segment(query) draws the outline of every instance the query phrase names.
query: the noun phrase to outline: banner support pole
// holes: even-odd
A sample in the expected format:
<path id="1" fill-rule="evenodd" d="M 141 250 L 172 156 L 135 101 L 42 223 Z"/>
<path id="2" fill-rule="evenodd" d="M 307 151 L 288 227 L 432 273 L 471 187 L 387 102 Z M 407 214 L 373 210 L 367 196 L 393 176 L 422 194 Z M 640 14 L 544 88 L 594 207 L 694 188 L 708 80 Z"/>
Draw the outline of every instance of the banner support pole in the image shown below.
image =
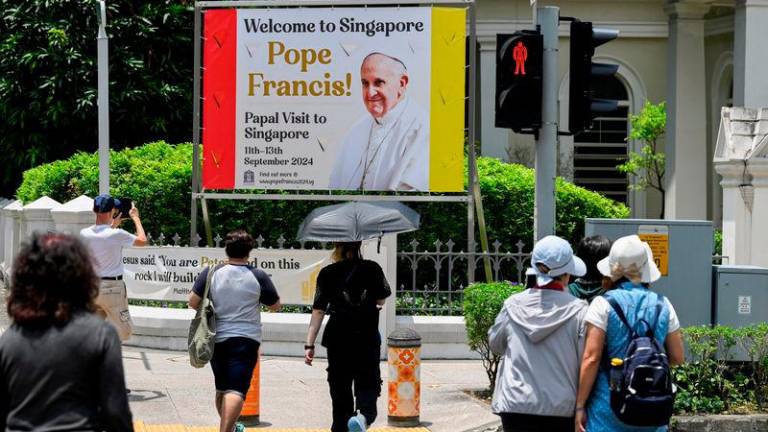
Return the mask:
<path id="1" fill-rule="evenodd" d="M 200 88 L 201 78 L 201 8 L 196 2 L 194 12 L 194 34 L 193 38 L 194 42 L 193 85 L 193 126 L 192 135 L 193 155 L 192 168 L 191 191 L 191 207 L 190 246 L 197 233 L 197 198 L 195 194 L 201 192 L 200 183 L 200 107 L 201 90 Z"/>
<path id="2" fill-rule="evenodd" d="M 474 253 L 476 252 L 475 229 L 475 199 L 473 187 L 475 183 L 477 174 L 476 155 L 475 107 L 476 77 L 476 27 L 475 4 L 470 2 L 469 9 L 469 47 L 468 51 L 469 59 L 469 72 L 468 77 L 469 83 L 469 90 L 467 112 L 468 134 L 468 170 L 467 199 L 467 250 L 468 254 L 467 268 L 468 274 L 467 276 L 469 284 L 474 283 L 476 263 Z"/>

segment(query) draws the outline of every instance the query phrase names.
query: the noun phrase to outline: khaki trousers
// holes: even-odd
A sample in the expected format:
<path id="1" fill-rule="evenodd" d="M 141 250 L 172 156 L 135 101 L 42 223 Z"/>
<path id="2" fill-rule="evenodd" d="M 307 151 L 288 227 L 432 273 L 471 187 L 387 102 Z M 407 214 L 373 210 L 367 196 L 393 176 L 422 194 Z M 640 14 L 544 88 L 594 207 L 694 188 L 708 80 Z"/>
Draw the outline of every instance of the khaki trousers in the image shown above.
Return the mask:
<path id="1" fill-rule="evenodd" d="M 99 313 L 103 315 L 105 319 L 114 325 L 122 342 L 131 337 L 133 330 L 133 325 L 128 308 L 127 295 L 125 284 L 122 280 L 101 280 L 99 294 L 95 300 Z"/>

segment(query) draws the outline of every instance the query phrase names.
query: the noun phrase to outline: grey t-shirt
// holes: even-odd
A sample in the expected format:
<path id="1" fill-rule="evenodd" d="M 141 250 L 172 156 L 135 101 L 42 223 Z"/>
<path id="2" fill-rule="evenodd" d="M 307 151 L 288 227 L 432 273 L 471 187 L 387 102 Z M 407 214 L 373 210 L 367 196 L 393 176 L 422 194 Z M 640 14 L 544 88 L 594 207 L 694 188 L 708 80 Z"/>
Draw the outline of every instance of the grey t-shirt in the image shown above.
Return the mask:
<path id="1" fill-rule="evenodd" d="M 13 431 L 133 431 L 132 420 L 127 398 L 121 352 L 120 340 L 113 326 L 95 315 L 87 312 L 77 312 L 66 325 L 59 327 L 31 328 L 13 325 L 0 337 L 0 430 Z"/>
<path id="2" fill-rule="evenodd" d="M 210 288 L 210 297 L 213 301 L 216 318 L 216 343 L 221 342 L 232 337 L 246 337 L 261 343 L 262 335 L 262 327 L 260 313 L 260 303 L 270 306 L 279 301 L 279 296 L 270 278 L 264 271 L 256 269 L 249 265 L 238 265 L 228 264 L 219 268 L 213 275 Z M 193 292 L 202 298 L 209 269 L 205 268 L 198 276 L 193 286 Z"/>

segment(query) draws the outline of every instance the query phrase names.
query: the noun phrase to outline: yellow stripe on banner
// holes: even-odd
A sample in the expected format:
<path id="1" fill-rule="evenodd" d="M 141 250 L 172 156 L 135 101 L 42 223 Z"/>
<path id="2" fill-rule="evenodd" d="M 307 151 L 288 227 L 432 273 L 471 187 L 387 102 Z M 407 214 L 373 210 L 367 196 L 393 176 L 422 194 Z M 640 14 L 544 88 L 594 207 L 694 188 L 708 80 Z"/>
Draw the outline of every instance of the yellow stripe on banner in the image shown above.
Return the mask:
<path id="1" fill-rule="evenodd" d="M 464 155 L 463 146 L 464 142 L 465 100 L 465 66 L 466 8 L 455 8 L 436 7 L 432 9 L 431 78 L 430 129 L 430 190 L 434 192 L 456 192 L 464 190 Z"/>

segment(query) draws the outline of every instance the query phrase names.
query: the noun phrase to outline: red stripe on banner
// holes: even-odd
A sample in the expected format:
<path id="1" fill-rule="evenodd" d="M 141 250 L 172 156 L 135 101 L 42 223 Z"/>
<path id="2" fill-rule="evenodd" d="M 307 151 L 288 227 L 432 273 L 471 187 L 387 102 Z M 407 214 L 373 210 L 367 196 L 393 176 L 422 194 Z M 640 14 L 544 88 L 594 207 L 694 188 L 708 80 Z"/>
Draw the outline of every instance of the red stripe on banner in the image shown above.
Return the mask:
<path id="1" fill-rule="evenodd" d="M 204 15 L 203 72 L 203 131 L 202 135 L 203 153 L 203 189 L 234 189 L 235 163 L 236 77 L 237 11 L 233 9 L 207 10 Z"/>

